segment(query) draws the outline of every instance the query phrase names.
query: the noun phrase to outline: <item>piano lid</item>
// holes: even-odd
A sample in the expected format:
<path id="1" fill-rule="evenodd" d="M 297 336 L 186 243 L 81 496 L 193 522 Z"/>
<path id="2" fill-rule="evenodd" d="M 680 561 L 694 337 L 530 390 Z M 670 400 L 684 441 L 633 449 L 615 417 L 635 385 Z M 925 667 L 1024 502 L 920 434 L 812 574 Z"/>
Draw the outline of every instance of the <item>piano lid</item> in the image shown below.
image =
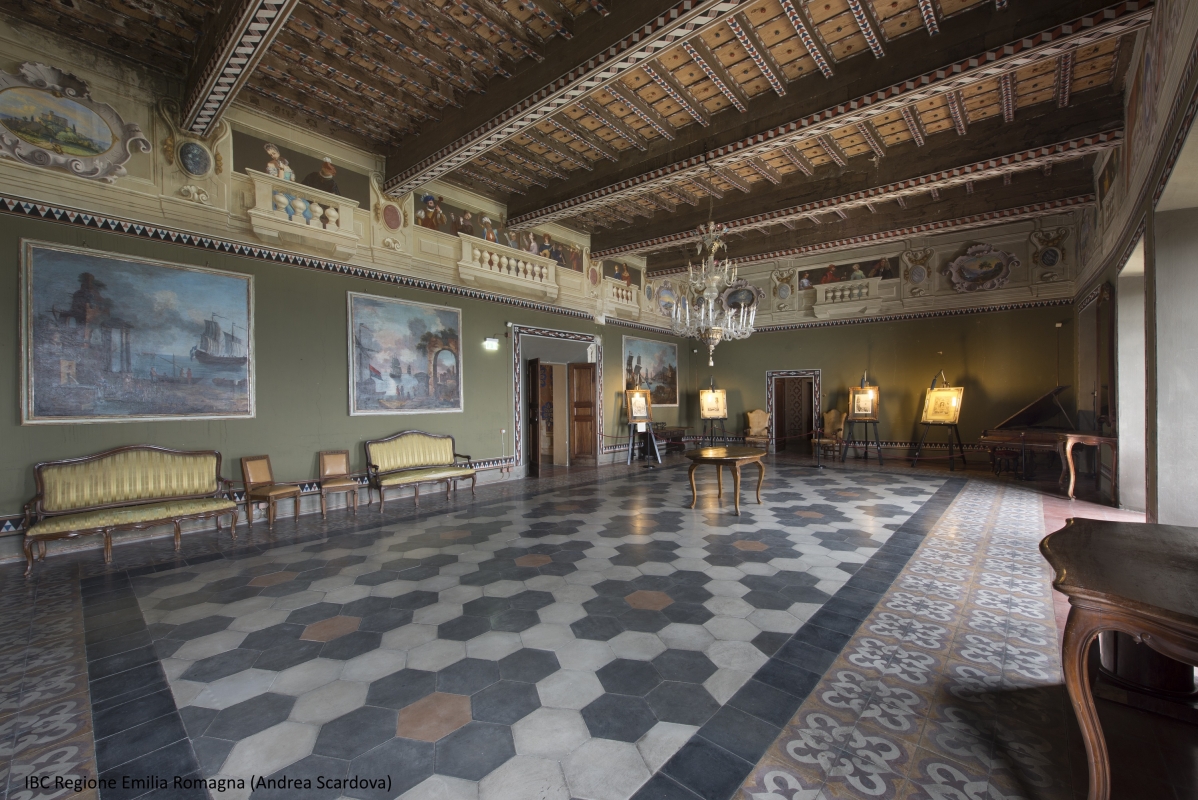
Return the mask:
<path id="1" fill-rule="evenodd" d="M 1068 414 L 1060 404 L 1058 396 L 1070 387 L 1066 385 L 1056 387 L 1038 398 L 1022 409 L 999 424 L 994 430 L 1032 428 L 1040 427 L 1047 428 L 1053 427 L 1060 429 L 1060 425 L 1052 426 L 1047 424 L 1062 416 L 1068 425 L 1068 430 L 1076 430 Z"/>

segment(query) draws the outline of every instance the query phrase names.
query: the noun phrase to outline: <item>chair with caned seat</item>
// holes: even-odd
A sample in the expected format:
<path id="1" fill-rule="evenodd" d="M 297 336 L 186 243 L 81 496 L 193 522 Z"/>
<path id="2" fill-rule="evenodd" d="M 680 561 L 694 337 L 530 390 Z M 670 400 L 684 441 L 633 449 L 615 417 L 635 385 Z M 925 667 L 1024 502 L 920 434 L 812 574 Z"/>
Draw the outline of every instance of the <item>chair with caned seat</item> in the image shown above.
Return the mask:
<path id="1" fill-rule="evenodd" d="M 318 454 L 319 460 L 320 497 L 322 517 L 327 519 L 326 497 L 330 494 L 343 493 L 347 495 L 347 505 L 351 505 L 354 515 L 357 511 L 359 482 L 349 475 L 349 450 L 335 450 L 333 451 L 322 451 Z"/>
<path id="2" fill-rule="evenodd" d="M 301 490 L 299 485 L 275 482 L 269 456 L 262 455 L 241 458 L 241 466 L 245 491 L 245 504 L 249 524 L 252 525 L 254 520 L 254 505 L 259 502 L 267 502 L 268 520 L 268 528 L 273 530 L 273 524 L 277 515 L 277 505 L 280 500 L 294 500 L 294 517 L 298 524 Z"/>

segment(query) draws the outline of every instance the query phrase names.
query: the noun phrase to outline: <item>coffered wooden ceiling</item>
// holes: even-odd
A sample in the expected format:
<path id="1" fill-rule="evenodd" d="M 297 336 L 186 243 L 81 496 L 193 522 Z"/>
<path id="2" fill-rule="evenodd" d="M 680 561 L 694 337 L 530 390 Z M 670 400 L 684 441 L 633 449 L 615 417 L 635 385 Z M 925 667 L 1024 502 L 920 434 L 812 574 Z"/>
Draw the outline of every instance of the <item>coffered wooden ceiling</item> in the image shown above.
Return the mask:
<path id="1" fill-rule="evenodd" d="M 831 236 L 834 228 L 870 230 L 904 221 L 913 205 L 934 216 L 967 207 L 994 214 L 1005 204 L 1084 202 L 1085 182 L 1066 165 L 1118 144 L 1123 121 L 1119 93 L 1136 34 L 1151 18 L 1152 3 L 1091 0 L 137 0 L 14 0 L 11 13 L 172 74 L 185 84 L 183 125 L 206 134 L 234 99 L 387 155 L 387 190 L 399 196 L 441 177 L 505 199 L 514 228 L 557 222 L 592 232 L 595 254 L 641 253 L 663 269 L 678 259 L 696 224 L 710 217 L 764 236 L 732 248 L 762 254 Z M 932 207 L 953 191 L 967 198 L 938 212 Z"/>

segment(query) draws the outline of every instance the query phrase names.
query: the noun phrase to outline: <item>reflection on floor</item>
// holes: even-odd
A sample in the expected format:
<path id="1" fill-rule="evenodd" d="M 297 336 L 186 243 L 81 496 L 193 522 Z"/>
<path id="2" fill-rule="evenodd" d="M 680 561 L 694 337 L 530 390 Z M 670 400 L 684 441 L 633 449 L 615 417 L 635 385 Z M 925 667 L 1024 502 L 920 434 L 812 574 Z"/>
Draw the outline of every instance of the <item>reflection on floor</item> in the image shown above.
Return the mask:
<path id="1" fill-rule="evenodd" d="M 748 502 L 739 518 L 700 474 L 700 507 L 691 512 L 683 459 L 673 456 L 657 471 L 636 465 L 558 471 L 537 480 L 481 487 L 478 495 L 349 516 L 281 522 L 274 537 L 260 525 L 235 543 L 208 533 L 187 538 L 180 559 L 166 540 L 118 547 L 110 570 L 92 553 L 50 559 L 25 583 L 17 566 L 3 568 L 0 601 L 0 754 L 10 798 L 59 797 L 66 793 L 24 788 L 28 775 L 183 776 L 390 777 L 389 786 L 226 791 L 138 788 L 104 790 L 100 797 L 253 797 L 686 799 L 744 798 L 927 797 L 942 800 L 1085 797 L 1085 758 L 1059 677 L 1056 622 L 1037 542 L 1063 512 L 1060 504 L 1021 484 L 977 473 L 853 464 L 815 472 L 806 460 L 773 459 L 761 506 Z M 1198 780 L 1195 727 L 1101 702 L 1111 744 L 1116 797 L 1191 798 Z M 1079 500 L 1069 510 L 1095 511 Z"/>

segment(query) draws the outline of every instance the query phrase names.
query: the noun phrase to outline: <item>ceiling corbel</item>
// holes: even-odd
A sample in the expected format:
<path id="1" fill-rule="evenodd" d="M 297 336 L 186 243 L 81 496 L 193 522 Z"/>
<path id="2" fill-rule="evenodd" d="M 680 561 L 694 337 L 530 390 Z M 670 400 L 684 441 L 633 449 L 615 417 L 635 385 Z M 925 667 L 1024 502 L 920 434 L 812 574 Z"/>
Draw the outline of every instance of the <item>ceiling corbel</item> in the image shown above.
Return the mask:
<path id="1" fill-rule="evenodd" d="M 1013 72 L 1007 72 L 999 77 L 999 91 L 1003 118 L 1006 123 L 1014 122 L 1016 109 L 1015 92 L 1015 76 Z"/>
<path id="2" fill-rule="evenodd" d="M 197 49 L 192 73 L 188 77 L 184 103 L 181 108 L 180 126 L 197 136 L 206 136 L 212 133 L 288 20 L 299 0 L 246 0 L 226 4 Z"/>
<path id="3" fill-rule="evenodd" d="M 534 143 L 559 156 L 580 168 L 588 170 L 592 169 L 591 163 L 587 158 L 564 142 L 535 128 L 531 127 L 521 132 Z"/>
<path id="4" fill-rule="evenodd" d="M 527 167 L 538 169 L 552 177 L 561 180 L 567 179 L 569 175 L 561 166 L 525 148 L 514 149 L 506 145 L 495 148 L 495 152 Z"/>
<path id="5" fill-rule="evenodd" d="M 1074 50 L 1067 50 L 1058 56 L 1056 74 L 1055 94 L 1058 108 L 1064 108 L 1068 106 L 1070 101 L 1074 68 Z"/>
<path id="6" fill-rule="evenodd" d="M 517 4 L 523 9 L 528 11 L 554 31 L 556 35 L 568 40 L 573 38 L 573 33 L 570 29 L 570 21 L 563 10 L 547 0 L 542 2 L 535 0 L 516 0 Z"/>
<path id="7" fill-rule="evenodd" d="M 723 191 L 717 187 L 709 180 L 700 176 L 693 176 L 689 180 L 700 188 L 708 195 L 717 199 L 722 199 L 724 195 Z"/>
<path id="8" fill-rule="evenodd" d="M 937 18 L 934 0 L 917 0 L 925 28 L 928 30 L 929 35 L 936 35 L 940 33 L 939 23 Z"/>
<path id="9" fill-rule="evenodd" d="M 504 180 L 498 175 L 484 170 L 463 166 L 456 173 L 469 180 L 488 185 L 504 194 L 524 194 L 528 188 Z"/>
<path id="10" fill-rule="evenodd" d="M 541 176 L 520 168 L 507 161 L 501 161 L 495 158 L 486 156 L 479 156 L 477 160 L 479 164 L 492 166 L 497 169 L 509 171 L 522 183 L 534 185 L 544 188 L 548 186 L 547 180 Z M 498 155 L 493 152 L 489 156 Z"/>

